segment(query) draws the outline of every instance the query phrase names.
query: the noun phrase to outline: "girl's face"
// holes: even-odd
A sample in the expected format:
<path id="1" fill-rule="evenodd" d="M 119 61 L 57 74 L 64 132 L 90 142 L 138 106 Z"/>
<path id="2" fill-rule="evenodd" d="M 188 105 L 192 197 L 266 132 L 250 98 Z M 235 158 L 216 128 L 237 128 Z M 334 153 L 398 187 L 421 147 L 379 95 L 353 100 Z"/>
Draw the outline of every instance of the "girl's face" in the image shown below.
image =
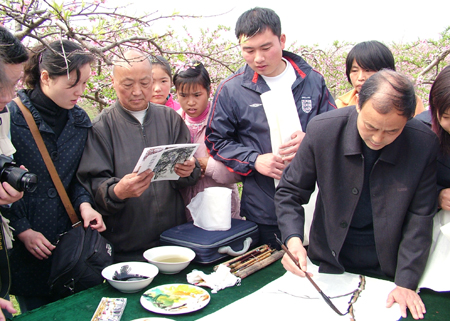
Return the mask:
<path id="1" fill-rule="evenodd" d="M 184 112 L 191 117 L 197 117 L 201 115 L 207 107 L 208 103 L 208 94 L 207 90 L 202 85 L 195 85 L 189 86 L 184 86 L 181 90 L 177 90 L 178 100 Z"/>
<path id="2" fill-rule="evenodd" d="M 441 126 L 446 132 L 450 134 L 450 106 L 442 115 L 438 115 L 439 122 Z"/>
<path id="3" fill-rule="evenodd" d="M 359 66 L 355 59 L 354 61 L 353 59 L 352 67 L 350 72 L 350 76 L 351 82 L 353 86 L 356 90 L 359 93 L 364 82 L 372 76 L 372 75 L 376 73 L 376 71 L 365 69 Z"/>
<path id="4" fill-rule="evenodd" d="M 170 92 L 171 84 L 170 76 L 158 65 L 154 65 L 152 69 L 153 83 L 153 89 L 152 93 L 151 102 L 158 104 L 165 105 L 168 96 Z"/>
<path id="5" fill-rule="evenodd" d="M 58 76 L 53 79 L 50 78 L 47 71 L 43 70 L 41 73 L 41 88 L 45 95 L 51 99 L 60 107 L 66 109 L 72 109 L 75 105 L 80 97 L 83 93 L 86 87 L 86 85 L 91 73 L 91 68 L 89 64 L 85 64 L 79 69 L 80 73 L 80 77 L 78 83 L 74 86 L 77 76 L 76 69 L 69 73 L 69 77 L 65 75 Z"/>

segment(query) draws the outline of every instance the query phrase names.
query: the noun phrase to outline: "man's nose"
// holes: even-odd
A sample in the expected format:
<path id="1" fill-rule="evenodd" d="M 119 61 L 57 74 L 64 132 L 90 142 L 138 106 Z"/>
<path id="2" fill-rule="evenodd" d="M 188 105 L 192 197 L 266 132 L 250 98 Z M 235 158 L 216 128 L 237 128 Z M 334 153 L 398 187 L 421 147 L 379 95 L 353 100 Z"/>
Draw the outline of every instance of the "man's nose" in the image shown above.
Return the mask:
<path id="1" fill-rule="evenodd" d="M 132 94 L 136 96 L 141 94 L 142 93 L 142 89 L 140 85 L 139 84 L 135 84 L 133 87 L 132 92 Z"/>
<path id="2" fill-rule="evenodd" d="M 376 133 L 372 136 L 372 140 L 376 143 L 381 143 L 384 139 L 384 133 L 383 133 L 380 131 Z"/>
<path id="3" fill-rule="evenodd" d="M 255 57 L 254 61 L 259 63 L 264 61 L 264 56 L 262 52 L 263 51 L 257 50 L 256 49 Z"/>

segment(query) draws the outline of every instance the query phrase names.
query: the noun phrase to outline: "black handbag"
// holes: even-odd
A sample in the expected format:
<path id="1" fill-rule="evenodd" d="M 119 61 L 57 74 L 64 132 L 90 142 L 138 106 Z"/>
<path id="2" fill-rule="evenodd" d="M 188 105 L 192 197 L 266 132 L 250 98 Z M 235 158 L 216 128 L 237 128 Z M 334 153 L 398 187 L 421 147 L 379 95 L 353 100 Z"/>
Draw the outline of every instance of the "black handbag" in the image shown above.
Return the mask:
<path id="1" fill-rule="evenodd" d="M 102 237 L 98 231 L 90 228 L 84 229 L 81 222 L 78 218 L 53 163 L 40 133 L 30 112 L 22 103 L 19 98 L 13 99 L 21 110 L 44 160 L 53 182 L 55 186 L 72 223 L 72 229 L 65 233 L 61 234 L 55 249 L 52 254 L 52 263 L 50 275 L 48 282 L 51 289 L 51 295 L 58 299 L 100 284 L 104 281 L 101 272 L 105 267 L 113 264 L 113 249 L 112 244 Z"/>

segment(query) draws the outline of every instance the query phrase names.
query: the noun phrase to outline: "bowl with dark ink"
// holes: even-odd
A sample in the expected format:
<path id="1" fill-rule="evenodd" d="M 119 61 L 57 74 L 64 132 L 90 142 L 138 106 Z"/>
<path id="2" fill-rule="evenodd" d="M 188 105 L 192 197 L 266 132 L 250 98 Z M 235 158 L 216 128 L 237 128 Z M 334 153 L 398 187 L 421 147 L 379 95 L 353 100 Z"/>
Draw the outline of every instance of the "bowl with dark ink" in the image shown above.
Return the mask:
<path id="1" fill-rule="evenodd" d="M 115 288 L 124 293 L 134 293 L 139 291 L 148 286 L 159 272 L 158 267 L 152 264 L 144 262 L 124 262 L 111 265 L 102 270 L 102 276 Z"/>

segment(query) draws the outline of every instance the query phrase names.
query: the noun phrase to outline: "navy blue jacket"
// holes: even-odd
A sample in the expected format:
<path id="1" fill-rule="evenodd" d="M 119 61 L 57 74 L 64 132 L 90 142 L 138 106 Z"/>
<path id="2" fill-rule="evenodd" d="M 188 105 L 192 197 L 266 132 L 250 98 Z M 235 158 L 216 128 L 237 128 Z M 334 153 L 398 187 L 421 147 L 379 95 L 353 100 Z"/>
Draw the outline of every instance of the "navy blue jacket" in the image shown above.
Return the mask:
<path id="1" fill-rule="evenodd" d="M 277 225 L 274 204 L 275 187 L 273 178 L 262 175 L 254 169 L 254 164 L 258 155 L 272 152 L 269 127 L 262 103 L 260 95 L 270 90 L 263 78 L 255 72 L 247 65 L 245 65 L 219 85 L 215 95 L 207 126 L 205 143 L 212 157 L 222 162 L 233 171 L 241 175 L 244 186 L 241 201 L 241 215 L 252 221 L 262 224 Z M 292 86 L 292 90 L 302 128 L 305 132 L 308 123 L 314 116 L 336 108 L 332 97 L 325 84 L 324 78 L 300 57 L 292 53 L 283 51 L 283 57 L 291 63 L 296 73 L 297 78 Z"/>
<path id="2" fill-rule="evenodd" d="M 33 193 L 25 192 L 22 199 L 12 204 L 11 209 L 4 214 L 11 220 L 10 224 L 15 230 L 13 234 L 17 235 L 30 228 L 43 234 L 50 242 L 55 243 L 59 235 L 71 228 L 71 222 L 53 183 L 43 160 L 22 113 L 14 101 L 8 104 L 11 116 L 11 140 L 17 151 L 13 156 L 17 164 L 24 165 L 30 172 L 38 175 L 38 187 Z M 42 119 L 39 113 L 31 103 L 25 91 L 19 91 L 19 95 L 24 105 L 31 112 L 58 173 L 72 203 L 77 213 L 81 203 L 85 202 L 94 203 L 88 191 L 77 181 L 76 173 L 86 141 L 91 122 L 85 111 L 77 106 L 69 110 L 67 123 L 58 138 L 49 126 Z M 10 259 L 12 282 L 11 293 L 17 295 L 31 295 L 40 296 L 49 294 L 49 288 L 47 282 L 50 273 L 51 261 L 51 256 L 46 260 L 38 260 L 26 249 L 24 245 L 16 236 Z"/>

